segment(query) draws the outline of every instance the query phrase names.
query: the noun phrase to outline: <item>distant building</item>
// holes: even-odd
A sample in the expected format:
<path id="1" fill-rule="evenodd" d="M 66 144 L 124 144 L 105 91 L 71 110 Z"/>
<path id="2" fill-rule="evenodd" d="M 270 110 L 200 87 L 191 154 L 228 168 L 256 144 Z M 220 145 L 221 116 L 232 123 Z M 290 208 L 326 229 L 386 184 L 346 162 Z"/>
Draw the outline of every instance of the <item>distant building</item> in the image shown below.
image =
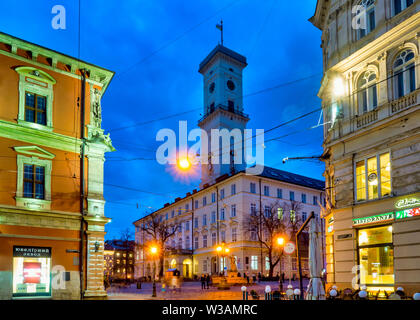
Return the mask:
<path id="1" fill-rule="evenodd" d="M 352 286 L 355 279 L 371 291 L 403 289 L 409 294 L 420 291 L 420 124 L 420 1 L 406 0 L 358 1 L 318 0 L 315 13 L 310 20 L 316 27 L 322 30 L 321 38 L 324 62 L 324 75 L 319 93 L 322 102 L 324 119 L 324 149 L 326 186 L 328 202 L 325 218 L 327 222 L 327 281 L 343 289 Z"/>
<path id="2" fill-rule="evenodd" d="M 244 170 L 246 166 L 242 163 L 236 163 L 232 156 L 229 164 L 202 163 L 202 179 L 199 190 L 194 190 L 183 198 L 179 198 L 155 212 L 163 222 L 178 230 L 176 234 L 165 244 L 167 248 L 164 260 L 164 269 L 177 268 L 185 278 L 204 273 L 215 274 L 230 266 L 226 258 L 217 254 L 216 247 L 224 243 L 230 250 L 229 255 L 234 257 L 238 271 L 250 275 L 267 275 L 268 271 L 267 251 L 257 240 L 257 230 L 249 230 L 249 217 L 275 210 L 277 219 L 299 221 L 305 220 L 312 211 L 319 217 L 320 209 L 324 196 L 324 182 L 314 179 L 269 167 L 265 167 L 261 175 L 249 175 Z M 242 71 L 247 65 L 245 57 L 219 44 L 200 64 L 199 71 L 204 77 L 204 115 L 199 122 L 200 128 L 209 133 L 213 129 L 238 129 L 243 133 L 249 118 L 244 112 L 242 88 Z M 143 230 L 150 225 L 150 215 L 133 222 L 135 226 L 136 254 L 135 277 L 153 276 L 153 262 L 144 247 L 152 238 Z M 284 255 L 281 261 L 274 270 L 274 276 L 279 272 L 291 273 L 298 276 L 296 256 L 289 258 Z M 307 259 L 308 237 L 304 233 L 301 248 L 305 273 L 308 274 Z M 288 226 L 287 235 L 294 242 L 292 226 Z"/>
<path id="3" fill-rule="evenodd" d="M 134 248 L 135 244 L 134 241 L 114 240 L 108 240 L 105 242 L 104 259 L 104 275 L 109 276 L 113 279 L 125 279 L 130 280 L 134 278 Z"/>

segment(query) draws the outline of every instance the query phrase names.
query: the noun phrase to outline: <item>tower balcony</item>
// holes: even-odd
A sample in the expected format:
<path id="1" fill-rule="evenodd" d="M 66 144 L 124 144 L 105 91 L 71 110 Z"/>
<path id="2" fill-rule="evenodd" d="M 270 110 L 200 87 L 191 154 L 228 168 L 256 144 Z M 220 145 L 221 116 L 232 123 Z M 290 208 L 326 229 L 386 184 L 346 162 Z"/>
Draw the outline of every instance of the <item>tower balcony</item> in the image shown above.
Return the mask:
<path id="1" fill-rule="evenodd" d="M 206 119 L 206 118 L 215 113 L 218 111 L 226 112 L 234 114 L 242 117 L 248 120 L 249 120 L 249 115 L 242 112 L 233 107 L 229 106 L 221 105 L 223 104 L 218 104 L 217 106 L 213 106 L 209 108 L 208 112 L 205 113 L 203 117 L 199 119 L 198 123 L 200 123 Z"/>

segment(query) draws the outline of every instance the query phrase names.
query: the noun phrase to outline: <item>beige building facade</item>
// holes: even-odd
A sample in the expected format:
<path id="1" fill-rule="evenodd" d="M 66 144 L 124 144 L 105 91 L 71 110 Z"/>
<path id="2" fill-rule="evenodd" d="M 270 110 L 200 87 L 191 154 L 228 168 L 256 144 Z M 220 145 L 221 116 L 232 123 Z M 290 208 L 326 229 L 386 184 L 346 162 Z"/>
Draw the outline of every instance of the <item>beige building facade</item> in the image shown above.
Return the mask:
<path id="1" fill-rule="evenodd" d="M 393 290 L 402 286 L 408 294 L 420 291 L 420 105 L 420 70 L 419 66 L 420 28 L 420 1 L 396 0 L 332 1 L 318 0 L 315 15 L 309 20 L 322 31 L 322 45 L 324 61 L 324 75 L 319 93 L 323 105 L 324 127 L 324 155 L 326 166 L 325 174 L 327 195 L 326 225 L 327 280 L 330 285 L 335 284 L 340 288 L 354 287 L 359 284 L 366 285 L 369 290 Z"/>

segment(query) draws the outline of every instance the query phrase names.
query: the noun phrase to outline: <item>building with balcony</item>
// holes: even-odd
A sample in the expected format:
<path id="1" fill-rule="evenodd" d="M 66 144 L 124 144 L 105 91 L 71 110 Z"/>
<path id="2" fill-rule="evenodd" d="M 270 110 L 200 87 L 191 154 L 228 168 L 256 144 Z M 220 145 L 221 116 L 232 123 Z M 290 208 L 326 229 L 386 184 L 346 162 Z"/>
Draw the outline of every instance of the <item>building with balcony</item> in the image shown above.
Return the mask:
<path id="1" fill-rule="evenodd" d="M 372 291 L 393 290 L 401 285 L 408 294 L 420 289 L 420 131 L 420 56 L 420 2 L 411 0 L 372 0 L 354 1 L 318 0 L 315 13 L 310 20 L 316 27 L 322 30 L 322 45 L 324 64 L 324 75 L 319 93 L 323 106 L 324 128 L 324 148 L 327 207 L 325 214 L 327 225 L 326 245 L 328 282 L 341 288 L 352 287 L 352 283 L 364 284 Z"/>
<path id="2" fill-rule="evenodd" d="M 311 212 L 319 216 L 320 206 L 323 202 L 324 181 L 314 179 L 269 167 L 265 167 L 261 174 L 251 175 L 245 171 L 245 163 L 236 161 L 234 156 L 226 164 L 222 161 L 213 161 L 217 155 L 208 153 L 209 162 L 201 164 L 202 177 L 199 191 L 195 189 L 158 210 L 134 222 L 136 228 L 135 237 L 136 245 L 135 278 L 152 276 L 156 257 L 152 257 L 147 249 L 148 243 L 156 240 L 145 229 L 153 227 L 153 223 L 163 225 L 172 235 L 164 244 L 163 270 L 177 268 L 182 276 L 191 278 L 195 275 L 206 274 L 216 274 L 230 268 L 230 263 L 226 256 L 218 255 L 216 247 L 222 244 L 228 248 L 230 257 L 234 257 L 237 269 L 241 274 L 256 275 L 267 275 L 269 271 L 268 250 L 257 240 L 259 231 L 262 239 L 275 240 L 249 225 L 250 217 L 258 215 L 270 217 L 284 221 L 286 228 L 284 232 L 287 240 L 294 241 L 293 235 L 299 222 L 305 221 Z M 199 121 L 199 127 L 207 133 L 208 145 L 211 145 L 211 130 L 216 129 L 236 130 L 243 133 L 250 118 L 244 113 L 242 87 L 242 71 L 247 65 L 245 57 L 219 44 L 200 64 L 199 71 L 203 76 L 204 102 L 204 115 Z M 285 255 L 274 269 L 274 274 L 285 272 L 285 276 L 298 274 L 295 255 L 288 259 Z M 304 273 L 308 274 L 307 261 L 308 236 L 304 233 L 300 248 L 304 262 Z M 275 248 L 273 254 L 281 253 L 281 248 Z M 232 150 L 230 145 L 227 150 Z"/>
<path id="3" fill-rule="evenodd" d="M 111 220 L 104 215 L 103 180 L 104 153 L 114 150 L 109 137 L 101 127 L 101 99 L 115 73 L 108 70 L 0 32 L 0 256 L 0 299 L 38 298 L 75 299 L 106 296 L 103 284 L 103 273 L 104 225 Z"/>

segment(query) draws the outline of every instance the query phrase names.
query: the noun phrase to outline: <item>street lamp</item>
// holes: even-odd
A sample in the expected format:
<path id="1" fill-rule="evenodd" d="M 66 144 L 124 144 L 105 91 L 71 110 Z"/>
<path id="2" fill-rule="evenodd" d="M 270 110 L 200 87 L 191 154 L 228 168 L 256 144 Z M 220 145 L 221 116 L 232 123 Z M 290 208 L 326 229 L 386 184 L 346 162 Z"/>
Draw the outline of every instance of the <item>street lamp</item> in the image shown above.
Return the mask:
<path id="1" fill-rule="evenodd" d="M 222 269 L 224 273 L 224 271 L 225 263 L 224 258 L 229 255 L 230 249 L 226 247 L 225 248 L 225 243 L 222 243 L 222 244 L 216 247 L 216 251 L 219 259 L 219 257 L 221 257 L 223 258 Z M 219 272 L 220 274 L 220 269 Z"/>
<path id="2" fill-rule="evenodd" d="M 283 285 L 281 275 L 281 255 L 282 257 L 285 241 L 284 237 L 279 236 L 278 238 L 277 236 L 277 244 L 281 250 L 280 258 L 279 265 L 280 263 L 279 270 L 280 268 L 279 279 L 279 287 L 280 293 L 283 292 Z"/>
<path id="3" fill-rule="evenodd" d="M 153 258 L 153 286 L 152 297 L 156 297 L 156 264 L 155 257 L 158 252 L 158 248 L 156 246 L 152 246 L 150 249 L 150 252 Z"/>

